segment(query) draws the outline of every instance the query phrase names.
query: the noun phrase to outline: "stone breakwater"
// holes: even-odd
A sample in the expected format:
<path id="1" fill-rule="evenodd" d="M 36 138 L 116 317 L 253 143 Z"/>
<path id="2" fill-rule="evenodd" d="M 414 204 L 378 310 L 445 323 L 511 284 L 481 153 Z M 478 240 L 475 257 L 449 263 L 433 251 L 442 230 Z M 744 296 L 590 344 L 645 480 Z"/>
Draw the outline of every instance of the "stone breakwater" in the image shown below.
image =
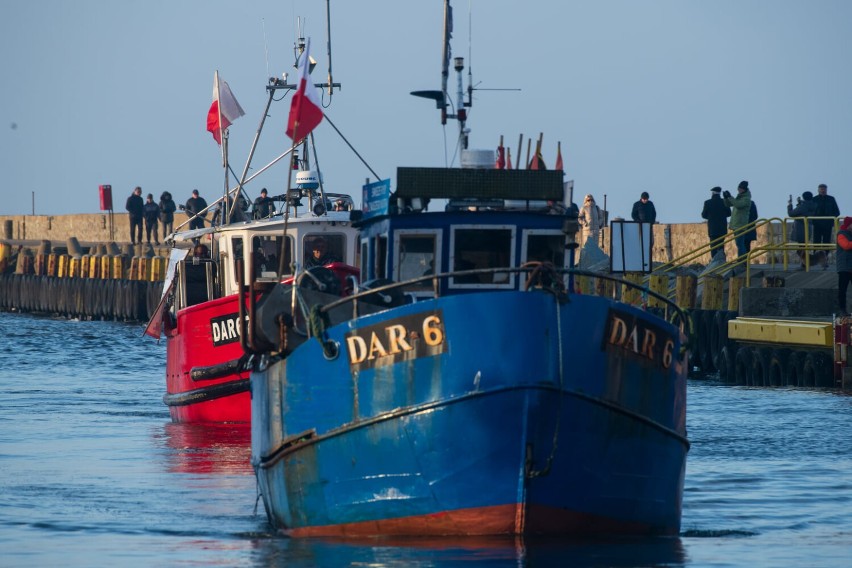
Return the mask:
<path id="1" fill-rule="evenodd" d="M 129 243 L 129 221 L 125 213 L 116 213 L 111 216 L 106 213 L 90 214 L 50 215 L 30 215 L 0 216 L 0 239 L 8 241 L 44 241 L 65 243 L 69 237 L 75 237 L 82 243 Z M 656 224 L 653 228 L 653 258 L 655 262 L 667 262 L 681 257 L 707 244 L 708 240 L 705 223 L 689 223 Z M 755 246 L 780 238 L 780 224 L 772 223 L 758 228 L 758 239 Z M 731 242 L 726 245 L 727 258 L 735 258 L 736 246 Z M 609 230 L 604 228 L 602 250 L 609 250 Z M 705 265 L 711 261 L 708 253 L 693 262 Z M 174 217 L 176 227 L 186 219 L 180 212 Z"/>

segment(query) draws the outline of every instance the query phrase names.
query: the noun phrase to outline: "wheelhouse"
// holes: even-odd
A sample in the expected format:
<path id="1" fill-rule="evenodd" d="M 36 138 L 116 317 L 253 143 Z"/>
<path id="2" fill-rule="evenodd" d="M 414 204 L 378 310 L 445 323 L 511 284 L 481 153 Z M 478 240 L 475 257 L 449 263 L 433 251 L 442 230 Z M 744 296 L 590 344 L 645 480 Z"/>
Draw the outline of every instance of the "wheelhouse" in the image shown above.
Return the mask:
<path id="1" fill-rule="evenodd" d="M 363 281 L 378 280 L 404 281 L 434 274 L 462 271 L 470 272 L 435 281 L 422 280 L 409 286 L 405 291 L 418 298 L 450 293 L 459 293 L 488 290 L 517 290 L 523 285 L 518 274 L 476 270 L 497 267 L 517 267 L 529 262 L 547 262 L 558 268 L 568 267 L 572 255 L 566 245 L 572 241 L 575 228 L 566 226 L 565 206 L 570 202 L 562 182 L 562 172 L 409 168 L 399 168 L 397 191 L 389 197 L 390 205 L 385 213 L 366 217 L 357 224 L 360 229 L 360 267 Z M 478 191 L 472 196 L 464 180 L 472 175 L 493 179 L 487 192 Z M 448 199 L 444 211 L 429 212 L 424 208 L 431 198 Z M 428 179 L 435 185 L 425 185 Z"/>

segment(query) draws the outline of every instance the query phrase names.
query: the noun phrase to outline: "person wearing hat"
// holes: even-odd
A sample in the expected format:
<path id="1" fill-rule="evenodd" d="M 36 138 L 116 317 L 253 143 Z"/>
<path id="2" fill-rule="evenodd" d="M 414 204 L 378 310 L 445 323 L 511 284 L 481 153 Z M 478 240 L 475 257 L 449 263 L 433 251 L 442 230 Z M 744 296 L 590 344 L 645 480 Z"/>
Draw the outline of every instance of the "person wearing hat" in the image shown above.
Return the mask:
<path id="1" fill-rule="evenodd" d="M 795 243 L 803 244 L 807 242 L 805 226 L 806 218 L 813 216 L 814 210 L 813 194 L 809 191 L 805 191 L 800 198 L 797 198 L 797 204 L 793 208 L 792 199 L 792 195 L 788 198 L 787 215 L 794 219 L 792 239 Z M 796 251 L 800 259 L 801 265 L 804 269 L 805 249 L 803 247 Z"/>
<path id="2" fill-rule="evenodd" d="M 817 195 L 813 197 L 814 207 L 813 216 L 822 218 L 812 220 L 813 234 L 813 244 L 827 244 L 832 242 L 831 234 L 835 224 L 834 218 L 838 217 L 840 214 L 838 206 L 834 197 L 828 194 L 827 188 L 827 184 L 819 184 Z M 815 252 L 814 257 L 821 260 L 824 268 L 827 269 L 828 263 L 828 251 L 823 250 Z"/>
<path id="3" fill-rule="evenodd" d="M 254 200 L 253 207 L 253 219 L 261 219 L 270 217 L 274 210 L 274 203 L 272 199 L 268 197 L 267 188 L 262 188 L 259 197 Z"/>
<path id="4" fill-rule="evenodd" d="M 721 252 L 721 260 L 725 259 L 723 236 L 727 233 L 727 218 L 731 216 L 731 209 L 723 200 L 721 196 L 721 187 L 718 186 L 711 188 L 711 198 L 705 201 L 701 215 L 703 219 L 707 220 L 707 230 L 711 245 L 710 251 L 711 255 L 711 259 Z"/>
<path id="5" fill-rule="evenodd" d="M 129 215 L 130 228 L 131 244 L 142 243 L 142 229 L 144 204 L 141 187 L 137 186 L 128 198 L 126 202 L 126 209 Z"/>
<path id="6" fill-rule="evenodd" d="M 145 224 L 146 238 L 147 243 L 151 244 L 152 231 L 156 246 L 159 245 L 158 228 L 160 213 L 160 207 L 153 199 L 153 194 L 149 193 L 147 195 L 143 210 Z"/>
<path id="7" fill-rule="evenodd" d="M 204 221 L 207 215 L 207 210 L 208 205 L 205 199 L 201 197 L 198 190 L 194 189 L 192 192 L 192 197 L 187 200 L 185 207 L 186 214 L 190 219 L 189 230 L 204 228 Z"/>
<path id="8" fill-rule="evenodd" d="M 838 276 L 838 305 L 841 315 L 850 315 L 847 303 L 847 290 L 852 279 L 852 217 L 846 216 L 843 220 L 837 233 L 836 240 L 836 254 L 835 259 Z"/>
<path id="9" fill-rule="evenodd" d="M 633 206 L 631 216 L 633 221 L 652 224 L 656 222 L 656 211 L 653 202 L 649 200 L 649 196 L 648 192 L 642 192 L 639 200 L 634 203 Z"/>
<path id="10" fill-rule="evenodd" d="M 732 196 L 730 192 L 726 191 L 723 192 L 724 200 L 725 205 L 730 206 L 732 210 L 729 227 L 734 233 L 749 224 L 749 217 L 752 201 L 747 181 L 741 181 L 737 189 L 737 197 Z M 750 248 L 750 231 L 738 234 L 735 238 L 738 257 L 746 255 Z"/>

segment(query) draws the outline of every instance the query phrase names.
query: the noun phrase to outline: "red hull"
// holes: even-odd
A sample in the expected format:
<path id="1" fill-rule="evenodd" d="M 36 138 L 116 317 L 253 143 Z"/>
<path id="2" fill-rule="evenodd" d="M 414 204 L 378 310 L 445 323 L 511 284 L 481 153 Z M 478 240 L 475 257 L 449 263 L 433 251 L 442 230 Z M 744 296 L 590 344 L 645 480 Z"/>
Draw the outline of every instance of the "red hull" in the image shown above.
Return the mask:
<path id="1" fill-rule="evenodd" d="M 189 307 L 178 312 L 176 326 L 165 330 L 167 356 L 165 401 L 174 422 L 250 422 L 251 416 L 250 394 L 248 390 L 250 372 L 231 373 L 215 379 L 205 380 L 193 380 L 189 374 L 193 368 L 210 367 L 239 359 L 243 354 L 237 331 L 238 309 L 237 295 L 233 295 Z"/>
<path id="2" fill-rule="evenodd" d="M 651 528 L 640 523 L 620 522 L 588 514 L 540 506 L 530 506 L 526 512 L 522 504 L 451 511 L 436 514 L 336 525 L 306 527 L 292 530 L 282 529 L 283 534 L 293 537 L 361 537 L 405 535 L 438 536 L 471 536 L 532 534 L 541 535 L 587 534 L 591 535 L 610 534 L 643 536 L 653 534 Z"/>

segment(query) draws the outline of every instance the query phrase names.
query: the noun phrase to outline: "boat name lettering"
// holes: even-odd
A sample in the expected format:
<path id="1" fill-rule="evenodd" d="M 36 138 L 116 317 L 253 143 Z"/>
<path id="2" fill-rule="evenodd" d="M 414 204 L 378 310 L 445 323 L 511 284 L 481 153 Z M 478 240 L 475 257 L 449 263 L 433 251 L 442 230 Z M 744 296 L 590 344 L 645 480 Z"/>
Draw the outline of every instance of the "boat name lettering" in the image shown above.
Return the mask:
<path id="1" fill-rule="evenodd" d="M 604 349 L 608 345 L 614 346 L 655 363 L 667 370 L 673 362 L 674 339 L 660 328 L 635 316 L 614 310 L 610 310 L 608 317 L 604 342 Z"/>
<path id="2" fill-rule="evenodd" d="M 435 355 L 445 352 L 446 341 L 442 311 L 428 312 L 406 316 L 392 320 L 354 330 L 346 334 L 346 342 L 350 365 L 355 370 L 390 365 L 400 361 Z"/>
<path id="3" fill-rule="evenodd" d="M 234 313 L 216 317 L 210 319 L 211 333 L 214 347 L 215 347 L 238 341 L 240 336 L 239 313 Z"/>

